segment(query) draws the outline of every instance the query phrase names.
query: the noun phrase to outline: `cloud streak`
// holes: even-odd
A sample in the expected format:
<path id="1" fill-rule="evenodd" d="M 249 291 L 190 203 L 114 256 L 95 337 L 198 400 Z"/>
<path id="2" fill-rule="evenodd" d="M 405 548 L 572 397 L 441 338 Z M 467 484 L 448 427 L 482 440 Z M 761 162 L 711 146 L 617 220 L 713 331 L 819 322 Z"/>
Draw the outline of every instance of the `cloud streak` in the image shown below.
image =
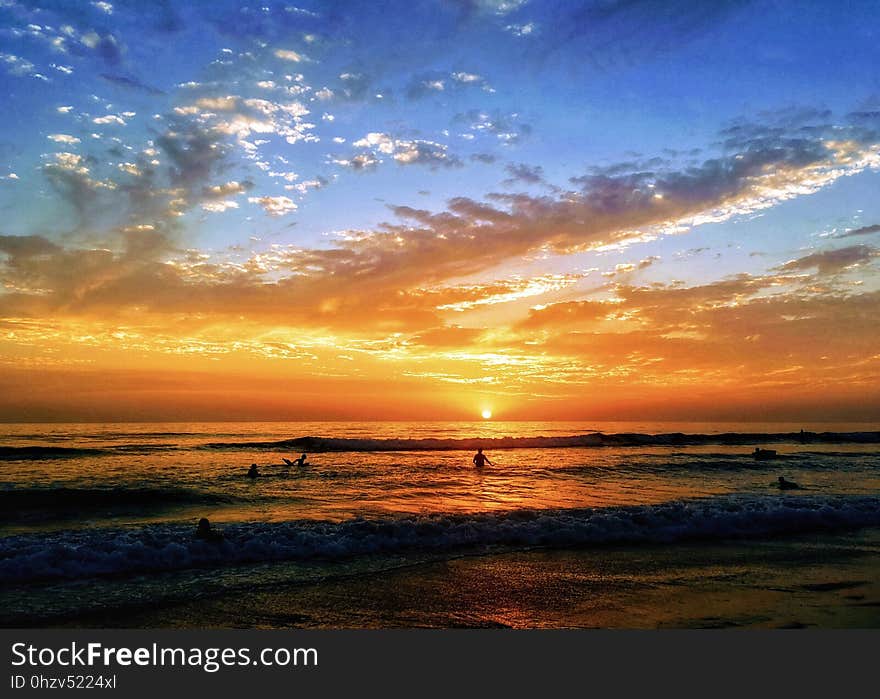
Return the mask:
<path id="1" fill-rule="evenodd" d="M 347 232 L 332 248 L 291 250 L 270 261 L 203 265 L 199 279 L 188 279 L 188 267 L 139 265 L 124 255 L 119 259 L 94 251 L 66 251 L 61 255 L 99 256 L 103 261 L 98 279 L 92 279 L 93 264 L 84 265 L 77 291 L 75 304 L 63 296 L 72 287 L 53 283 L 49 267 L 40 275 L 40 296 L 34 302 L 51 308 L 100 306 L 104 312 L 115 304 L 199 313 L 201 304 L 211 312 L 250 313 L 255 306 L 285 306 L 293 296 L 305 313 L 332 319 L 329 309 L 355 307 L 366 294 L 390 295 L 488 270 L 507 260 L 544 249 L 561 254 L 626 247 L 646 239 L 765 208 L 795 196 L 811 193 L 843 176 L 880 164 L 877 145 L 852 132 L 848 141 L 829 141 L 821 135 L 809 140 L 781 137 L 769 143 L 763 136 L 740 144 L 741 150 L 680 171 L 642 171 L 572 177 L 577 188 L 551 196 L 494 193 L 482 201 L 461 197 L 450 200 L 447 211 L 435 212 L 403 206 L 390 207 L 397 220 L 371 230 Z M 171 182 L 183 207 L 204 199 L 224 199 L 244 185 L 207 186 L 228 150 L 223 134 L 179 117 L 156 142 L 171 162 Z M 94 179 L 86 161 L 76 154 L 61 154 L 45 168 L 57 187 L 83 209 L 107 183 Z M 818 269 L 820 273 L 833 273 L 873 259 L 877 251 L 864 245 L 806 256 L 783 267 L 788 270 Z M 409 157 L 409 143 L 381 133 L 370 133 L 359 146 L 367 151 Z M 297 208 L 290 198 L 251 194 L 249 201 L 263 207 L 270 216 L 281 216 Z M 614 272 L 631 272 L 626 264 Z M 117 261 L 120 269 L 107 274 Z M 21 288 L 21 277 L 11 281 Z"/>

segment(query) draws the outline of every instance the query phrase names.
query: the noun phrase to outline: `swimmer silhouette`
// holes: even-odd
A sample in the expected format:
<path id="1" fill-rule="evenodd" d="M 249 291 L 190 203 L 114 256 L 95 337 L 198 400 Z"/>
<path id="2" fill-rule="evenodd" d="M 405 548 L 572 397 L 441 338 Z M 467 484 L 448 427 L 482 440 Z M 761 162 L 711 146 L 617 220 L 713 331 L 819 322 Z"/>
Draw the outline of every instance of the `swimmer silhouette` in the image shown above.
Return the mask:
<path id="1" fill-rule="evenodd" d="M 782 475 L 778 479 L 778 487 L 783 490 L 790 489 L 800 489 L 801 487 L 797 483 L 790 481 L 786 480 Z"/>
<path id="2" fill-rule="evenodd" d="M 483 454 L 482 448 L 478 448 L 477 452 L 473 458 L 473 462 L 477 468 L 482 468 L 485 462 L 494 467 L 494 463 L 489 460 L 487 456 Z"/>
<path id="3" fill-rule="evenodd" d="M 209 520 L 204 517 L 199 520 L 195 534 L 195 538 L 210 541 L 218 541 L 223 539 L 223 534 L 212 529 Z"/>
<path id="4" fill-rule="evenodd" d="M 247 473 L 247 477 L 252 478 L 256 478 L 260 476 L 258 469 L 257 464 L 253 463 Z"/>

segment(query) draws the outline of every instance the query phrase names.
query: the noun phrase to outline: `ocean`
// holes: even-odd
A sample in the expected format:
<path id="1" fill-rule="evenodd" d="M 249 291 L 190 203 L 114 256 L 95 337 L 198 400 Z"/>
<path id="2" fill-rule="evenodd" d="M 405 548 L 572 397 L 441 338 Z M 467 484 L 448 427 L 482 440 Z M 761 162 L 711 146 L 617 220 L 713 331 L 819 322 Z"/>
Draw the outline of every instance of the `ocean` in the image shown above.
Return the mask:
<path id="1" fill-rule="evenodd" d="M 484 627 L 880 626 L 880 433 L 877 425 L 524 422 L 483 421 L 447 423 L 336 423 L 13 424 L 0 426 L 0 626 Z M 223 538 L 202 541 L 193 535 L 203 516 Z M 494 464 L 475 469 L 471 457 L 480 445 Z M 283 462 L 306 452 L 308 466 L 291 468 Z M 754 459 L 755 447 L 776 450 L 775 458 Z M 258 464 L 260 478 L 245 477 L 251 462 Z M 800 486 L 780 490 L 779 476 Z"/>

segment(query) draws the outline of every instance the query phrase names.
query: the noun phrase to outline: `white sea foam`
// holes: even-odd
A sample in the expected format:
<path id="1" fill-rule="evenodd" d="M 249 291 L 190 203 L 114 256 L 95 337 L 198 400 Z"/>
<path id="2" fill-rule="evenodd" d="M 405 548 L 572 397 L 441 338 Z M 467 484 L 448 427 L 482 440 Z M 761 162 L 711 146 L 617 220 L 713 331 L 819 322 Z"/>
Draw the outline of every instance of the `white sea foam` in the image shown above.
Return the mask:
<path id="1" fill-rule="evenodd" d="M 373 554 L 482 550 L 494 547 L 542 546 L 556 548 L 610 544 L 668 544 L 686 540 L 766 537 L 880 525 L 880 496 L 796 496 L 781 493 L 770 496 L 734 495 L 640 506 L 552 510 L 522 510 L 506 513 L 391 517 L 383 519 L 354 519 L 342 522 L 306 521 L 236 524 L 225 528 L 223 541 L 213 543 L 193 539 L 192 529 L 170 524 L 123 529 L 96 529 L 62 532 L 51 535 L 18 535 L 0 539 L 0 583 L 11 584 L 29 581 L 75 579 L 266 562 L 334 559 Z"/>

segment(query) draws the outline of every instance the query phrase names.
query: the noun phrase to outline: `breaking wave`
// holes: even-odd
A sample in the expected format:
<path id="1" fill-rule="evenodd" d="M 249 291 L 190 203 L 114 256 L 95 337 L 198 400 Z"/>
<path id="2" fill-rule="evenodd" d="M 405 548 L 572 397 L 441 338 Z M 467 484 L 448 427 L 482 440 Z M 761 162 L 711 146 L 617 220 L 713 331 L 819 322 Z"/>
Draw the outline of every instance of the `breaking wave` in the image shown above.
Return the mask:
<path id="1" fill-rule="evenodd" d="M 749 445 L 777 443 L 840 444 L 880 444 L 880 432 L 767 433 L 686 434 L 682 433 L 650 434 L 631 433 L 607 434 L 596 432 L 582 435 L 560 436 L 481 438 L 453 439 L 449 438 L 387 439 L 315 437 L 311 436 L 275 441 L 231 442 L 217 442 L 205 444 L 197 448 L 206 449 L 231 450 L 236 449 L 317 452 L 429 451 L 474 450 L 479 447 L 495 450 L 501 449 L 597 447 L 726 445 Z"/>
<path id="2" fill-rule="evenodd" d="M 880 444 L 880 431 L 868 432 L 688 434 L 682 433 L 644 434 L 640 433 L 605 434 L 600 432 L 566 436 L 474 438 L 351 438 L 308 436 L 270 441 L 211 442 L 199 445 L 151 444 L 126 444 L 95 447 L 67 447 L 50 445 L 0 446 L 0 461 L 22 461 L 120 455 L 138 455 L 191 450 L 303 452 L 373 452 L 474 450 L 480 447 L 493 450 L 510 449 L 540 449 L 590 447 L 685 446 L 715 445 L 744 446 L 789 443 L 812 444 Z"/>
<path id="3" fill-rule="evenodd" d="M 342 522 L 310 521 L 232 524 L 223 530 L 223 539 L 212 543 L 193 539 L 193 528 L 169 524 L 123 529 L 94 529 L 35 535 L 17 535 L 0 539 L 0 582 L 11 584 L 29 581 L 75 579 L 282 561 L 335 560 L 370 554 L 438 553 L 495 550 L 507 547 L 543 547 L 558 548 L 620 544 L 668 544 L 680 541 L 762 537 L 880 526 L 880 496 L 792 496 L 780 494 L 772 496 L 733 495 L 639 506 L 523 511 L 461 515 L 445 514 L 368 519 L 358 518 Z"/>

